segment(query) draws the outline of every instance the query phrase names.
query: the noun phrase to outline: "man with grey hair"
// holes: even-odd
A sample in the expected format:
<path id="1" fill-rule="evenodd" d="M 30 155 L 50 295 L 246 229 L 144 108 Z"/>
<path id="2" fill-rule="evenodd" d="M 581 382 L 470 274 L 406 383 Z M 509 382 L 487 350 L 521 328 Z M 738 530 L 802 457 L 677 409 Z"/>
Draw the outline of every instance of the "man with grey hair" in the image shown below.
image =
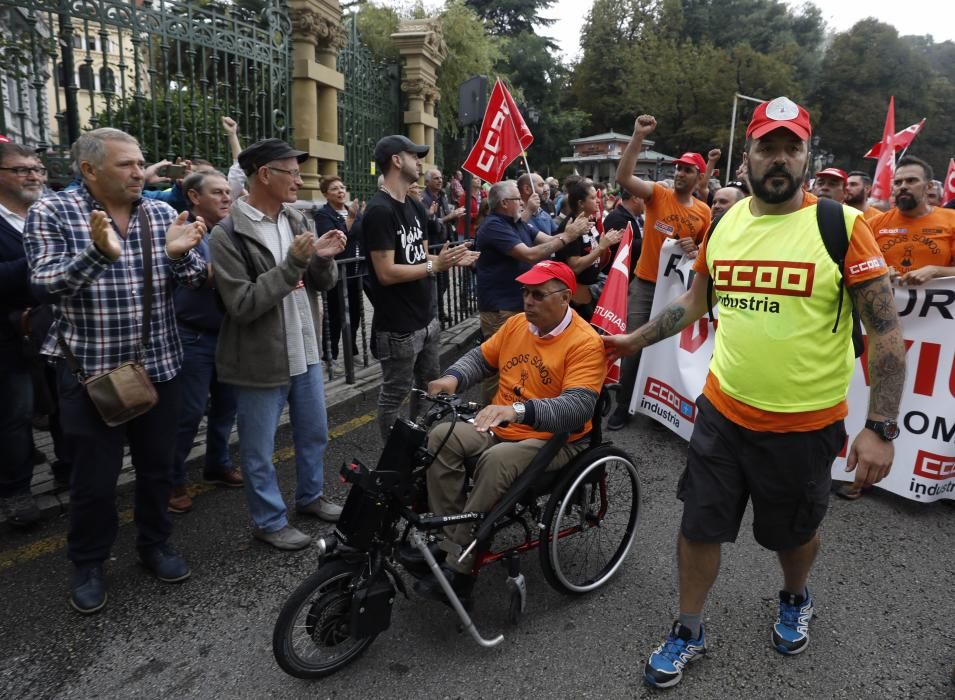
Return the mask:
<path id="1" fill-rule="evenodd" d="M 482 254 L 477 263 L 477 293 L 482 335 L 488 339 L 512 316 L 523 311 L 524 304 L 521 284 L 515 280 L 537 262 L 548 258 L 591 228 L 589 219 L 582 215 L 569 223 L 563 233 L 554 235 L 534 230 L 522 219 L 523 199 L 514 180 L 504 180 L 493 185 L 488 195 L 489 213 L 476 234 L 476 249 Z M 482 397 L 486 404 L 496 393 L 498 379 L 495 374 L 482 382 Z"/>
<path id="2" fill-rule="evenodd" d="M 219 381 L 232 386 L 236 404 L 245 492 L 254 537 L 280 550 L 298 550 L 310 545 L 311 537 L 289 524 L 288 513 L 279 485 L 273 458 L 276 432 L 283 409 L 288 403 L 295 451 L 296 475 L 295 503 L 297 512 L 334 523 L 342 509 L 324 496 L 324 456 L 329 437 L 320 359 L 322 318 L 317 295 L 334 287 L 338 278 L 334 257 L 346 247 L 345 233 L 333 228 L 317 238 L 303 214 L 293 207 L 302 179 L 300 168 L 309 153 L 296 150 L 275 137 L 255 142 L 240 153 L 238 160 L 248 179 L 249 194 L 234 203 L 229 224 L 216 226 L 209 240 L 216 282 L 225 310 L 216 351 L 216 369 Z"/>
<path id="3" fill-rule="evenodd" d="M 443 188 L 444 182 L 442 172 L 434 167 L 425 171 L 424 178 L 425 189 L 421 198 L 422 203 L 436 225 L 432 228 L 437 235 L 428 240 L 431 246 L 455 239 L 455 223 L 464 213 L 464 207 L 453 207 L 449 201 L 446 193 Z"/>
<path id="4" fill-rule="evenodd" d="M 199 286 L 206 280 L 207 265 L 194 250 L 207 230 L 201 220 L 190 223 L 166 204 L 142 198 L 145 164 L 137 140 L 118 129 L 102 128 L 85 133 L 74 143 L 73 154 L 84 182 L 78 189 L 46 196 L 30 209 L 23 234 L 34 285 L 57 300 L 53 326 L 43 346 L 44 354 L 58 358 L 57 375 L 63 431 L 75 440 L 67 553 L 75 568 L 71 586 L 71 605 L 81 613 L 93 613 L 105 606 L 107 595 L 102 571 L 118 531 L 115 491 L 127 440 L 136 472 L 135 505 L 139 559 L 161 582 L 180 582 L 190 575 L 189 567 L 168 543 L 172 527 L 167 513 L 179 391 L 178 376 L 182 355 L 173 306 L 172 283 Z M 158 394 L 158 403 L 145 413 L 115 428 L 106 425 L 83 387 L 82 378 L 104 374 L 129 361 L 141 361 Z M 147 340 L 143 320 L 147 302 L 152 310 Z M 151 298 L 145 298 L 147 264 L 151 277 Z M 144 266 L 147 248 L 152 251 Z"/>
<path id="5" fill-rule="evenodd" d="M 522 173 L 517 180 L 518 190 L 523 202 L 522 219 L 530 226 L 533 231 L 549 234 L 555 233 L 558 226 L 549 213 L 542 206 L 545 195 L 546 184 L 538 173 Z"/>
<path id="6" fill-rule="evenodd" d="M 45 170 L 34 152 L 13 142 L 0 142 L 0 291 L 0 396 L 0 443 L 6 452 L 0 463 L 0 511 L 11 526 L 25 527 L 35 522 L 40 514 L 31 494 L 30 485 L 33 472 L 33 447 L 31 419 L 33 414 L 34 394 L 30 363 L 22 351 L 23 320 L 30 318 L 29 311 L 40 303 L 30 288 L 29 273 L 22 235 L 29 207 L 42 195 Z"/>

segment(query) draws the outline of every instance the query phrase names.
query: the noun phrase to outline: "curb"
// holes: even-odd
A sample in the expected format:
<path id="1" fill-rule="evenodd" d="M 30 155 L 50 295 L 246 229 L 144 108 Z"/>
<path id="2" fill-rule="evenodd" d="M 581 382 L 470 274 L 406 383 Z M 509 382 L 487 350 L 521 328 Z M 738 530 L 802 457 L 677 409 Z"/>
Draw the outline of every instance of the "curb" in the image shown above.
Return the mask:
<path id="1" fill-rule="evenodd" d="M 369 366 L 356 370 L 354 384 L 347 384 L 343 373 L 325 384 L 326 408 L 331 409 L 353 400 L 364 400 L 376 392 L 381 382 L 381 368 L 377 361 Z M 446 367 L 468 350 L 478 345 L 481 339 L 479 318 L 473 317 L 441 332 L 441 367 Z M 56 512 L 61 515 L 66 513 L 69 502 L 69 490 L 57 491 L 47 464 L 35 467 L 31 488 L 36 504 L 42 513 Z M 205 454 L 205 428 L 203 423 L 196 437 L 196 444 L 187 457 L 187 465 Z M 133 482 L 135 478 L 134 470 L 127 453 L 116 486 L 122 486 Z M 279 427 L 288 424 L 288 408 L 280 416 Z M 230 445 L 238 441 L 237 431 L 234 427 L 230 440 Z M 52 445 L 47 435 L 48 446 L 48 457 L 52 457 Z M 0 524 L 7 519 L 0 514 Z"/>

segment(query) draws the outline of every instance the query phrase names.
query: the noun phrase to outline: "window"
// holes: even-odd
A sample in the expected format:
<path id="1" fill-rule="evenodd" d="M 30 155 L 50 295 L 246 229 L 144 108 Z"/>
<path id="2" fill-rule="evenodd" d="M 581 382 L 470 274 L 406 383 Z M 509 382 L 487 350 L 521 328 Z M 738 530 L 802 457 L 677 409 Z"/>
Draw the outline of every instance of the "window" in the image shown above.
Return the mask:
<path id="1" fill-rule="evenodd" d="M 110 68 L 105 66 L 100 68 L 99 73 L 100 91 L 105 92 L 115 92 L 115 78 L 113 70 Z"/>
<path id="2" fill-rule="evenodd" d="M 79 67 L 79 88 L 85 90 L 95 90 L 94 75 L 92 67 L 84 64 Z"/>

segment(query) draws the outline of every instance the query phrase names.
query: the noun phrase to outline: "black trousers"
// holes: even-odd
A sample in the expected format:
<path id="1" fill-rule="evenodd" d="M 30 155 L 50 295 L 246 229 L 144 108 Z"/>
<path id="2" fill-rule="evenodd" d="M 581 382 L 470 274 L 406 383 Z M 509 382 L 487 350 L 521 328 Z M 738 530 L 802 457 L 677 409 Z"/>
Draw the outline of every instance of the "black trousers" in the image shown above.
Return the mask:
<path id="1" fill-rule="evenodd" d="M 102 562 L 108 558 L 118 530 L 119 522 L 116 506 L 116 485 L 122 465 L 125 445 L 128 439 L 136 476 L 134 510 L 134 521 L 137 527 L 136 549 L 144 551 L 165 543 L 171 534 L 172 526 L 167 510 L 171 487 L 171 472 L 176 441 L 179 378 L 155 384 L 159 403 L 148 412 L 119 427 L 111 428 L 103 422 L 84 390 L 61 360 L 56 367 L 62 426 L 65 434 L 74 441 L 73 470 L 71 485 L 71 508 L 67 550 L 68 558 L 77 565 Z"/>
<path id="2" fill-rule="evenodd" d="M 328 342 L 333 359 L 337 359 L 339 352 L 339 344 L 342 335 L 344 323 L 344 310 L 339 296 L 339 286 L 344 284 L 347 297 L 348 311 L 353 349 L 357 347 L 357 335 L 361 321 L 363 299 L 360 277 L 350 277 L 344 280 L 340 279 L 334 288 L 327 292 L 329 328 Z"/>
<path id="3" fill-rule="evenodd" d="M 4 366 L 0 371 L 0 446 L 3 452 L 0 458 L 0 497 L 7 498 L 24 492 L 29 493 L 33 469 L 32 453 L 33 441 L 32 437 L 33 391 L 32 379 L 28 370 Z"/>

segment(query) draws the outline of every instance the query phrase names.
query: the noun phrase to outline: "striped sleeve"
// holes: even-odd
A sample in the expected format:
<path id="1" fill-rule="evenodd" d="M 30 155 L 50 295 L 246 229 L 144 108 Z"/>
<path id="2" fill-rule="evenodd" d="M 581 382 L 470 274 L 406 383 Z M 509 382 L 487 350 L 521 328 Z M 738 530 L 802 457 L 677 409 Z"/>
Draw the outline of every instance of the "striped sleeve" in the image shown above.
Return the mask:
<path id="1" fill-rule="evenodd" d="M 542 399 L 531 399 L 525 402 L 526 413 L 524 423 L 532 426 L 535 430 L 553 433 L 578 431 L 592 418 L 598 397 L 598 393 L 586 388 L 569 388 L 556 398 Z"/>
<path id="2" fill-rule="evenodd" d="M 486 360 L 479 346 L 468 352 L 455 362 L 444 374 L 455 377 L 458 381 L 458 394 L 486 378 L 495 374 L 496 370 Z"/>

